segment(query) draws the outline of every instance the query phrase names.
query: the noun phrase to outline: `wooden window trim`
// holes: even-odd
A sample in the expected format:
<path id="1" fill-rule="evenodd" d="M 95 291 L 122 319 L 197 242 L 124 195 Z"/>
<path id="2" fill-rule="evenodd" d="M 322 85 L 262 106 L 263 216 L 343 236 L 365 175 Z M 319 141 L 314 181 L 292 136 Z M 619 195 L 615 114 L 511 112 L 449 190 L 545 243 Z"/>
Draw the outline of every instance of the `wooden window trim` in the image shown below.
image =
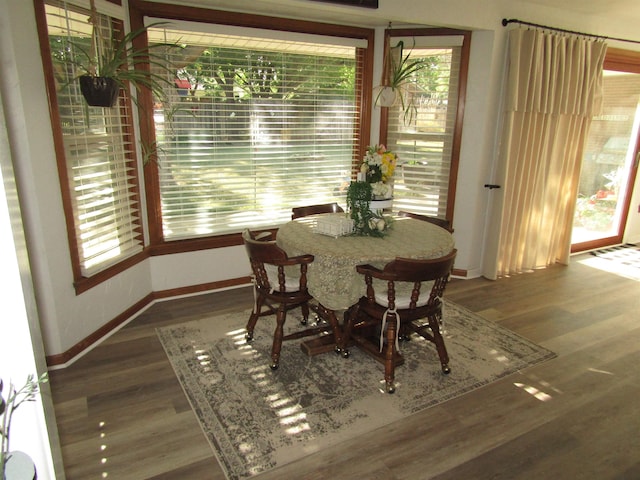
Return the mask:
<path id="1" fill-rule="evenodd" d="M 130 27 L 134 30 L 144 26 L 144 16 L 165 19 L 212 23 L 226 25 L 261 28 L 311 34 L 341 36 L 349 38 L 367 39 L 369 47 L 361 51 L 362 73 L 360 96 L 357 100 L 361 108 L 359 131 L 361 139 L 356 157 L 361 157 L 366 147 L 362 144 L 369 138 L 371 123 L 371 96 L 373 71 L 374 29 L 363 28 L 257 15 L 156 3 L 143 0 L 129 0 Z M 151 160 L 144 168 L 145 188 L 149 226 L 150 247 L 149 251 L 151 255 L 161 255 L 238 245 L 242 244 L 241 233 L 219 235 L 195 239 L 165 241 L 163 237 L 159 184 L 156 172 L 157 164 Z M 150 145 L 155 141 L 152 118 L 143 112 L 153 111 L 151 95 L 148 91 L 140 100 L 143 107 L 140 120 L 141 137 Z"/>
<path id="2" fill-rule="evenodd" d="M 148 162 L 144 168 L 145 192 L 150 244 L 143 251 L 116 264 L 90 277 L 84 277 L 81 272 L 74 223 L 73 212 L 60 124 L 51 57 L 49 48 L 44 0 L 34 0 L 34 7 L 49 102 L 49 111 L 53 128 L 54 148 L 58 169 L 75 290 L 77 295 L 109 279 L 151 256 L 242 245 L 241 234 L 228 234 L 196 239 L 165 242 L 162 237 L 162 223 L 159 199 L 158 177 L 153 172 L 154 162 Z M 371 96 L 373 71 L 374 29 L 272 17 L 158 3 L 141 0 L 129 0 L 129 13 L 132 31 L 144 26 L 144 16 L 261 28 L 325 35 L 336 35 L 351 38 L 365 38 L 370 46 L 361 52 L 362 72 L 360 95 L 358 101 L 361 107 L 359 130 L 361 140 L 357 157 L 361 157 L 366 147 L 363 142 L 370 137 L 372 100 Z M 139 121 L 141 137 L 151 144 L 153 140 L 152 118 L 143 111 L 152 111 L 152 100 L 150 92 L 143 92 L 138 99 L 142 108 Z M 140 193 L 138 188 L 135 192 L 139 199 Z M 121 5 L 117 0 L 111 3 Z"/>
<path id="3" fill-rule="evenodd" d="M 58 104 L 53 73 L 53 64 L 49 47 L 48 28 L 46 19 L 45 0 L 34 0 L 34 7 L 40 48 L 49 103 L 49 113 L 51 121 L 55 153 L 65 220 L 73 277 L 73 284 L 77 295 L 82 293 L 124 271 L 148 257 L 149 253 L 144 249 L 140 252 L 124 259 L 89 277 L 83 276 L 81 268 L 75 229 L 75 225 L 66 159 Z M 131 171 L 134 178 L 133 196 L 138 204 L 140 203 L 139 180 L 135 150 L 128 162 L 134 167 Z M 135 135 L 129 125 L 123 132 L 128 139 Z M 132 112 L 132 102 L 128 95 L 125 98 L 127 111 Z M 143 237 L 142 223 L 138 223 L 135 230 Z M 111 2 L 120 6 L 119 1 Z"/>
<path id="4" fill-rule="evenodd" d="M 471 31 L 443 28 L 419 28 L 417 29 L 394 29 L 385 31 L 385 43 L 384 56 L 388 55 L 389 43 L 390 38 L 397 36 L 431 36 L 462 35 L 464 40 L 461 50 L 460 72 L 458 94 L 458 103 L 452 143 L 452 152 L 448 190 L 448 199 L 445 218 L 452 222 L 455 208 L 455 201 L 462 135 L 468 76 L 471 38 Z M 382 108 L 379 134 L 381 143 L 387 144 L 388 116 L 389 108 Z"/>

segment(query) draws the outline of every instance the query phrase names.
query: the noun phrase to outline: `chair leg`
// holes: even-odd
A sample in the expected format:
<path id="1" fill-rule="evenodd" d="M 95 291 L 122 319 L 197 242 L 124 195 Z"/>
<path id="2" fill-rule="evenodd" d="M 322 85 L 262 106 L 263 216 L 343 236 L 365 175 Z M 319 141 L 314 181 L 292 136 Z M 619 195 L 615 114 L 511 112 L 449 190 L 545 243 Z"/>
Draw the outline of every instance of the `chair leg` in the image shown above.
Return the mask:
<path id="1" fill-rule="evenodd" d="M 278 369 L 281 349 L 283 340 L 283 329 L 286 318 L 286 308 L 282 303 L 277 310 L 276 319 L 276 329 L 275 329 L 271 355 L 272 357 L 272 362 L 270 366 L 271 369 L 274 370 Z"/>
<path id="2" fill-rule="evenodd" d="M 301 309 L 303 317 L 300 323 L 303 325 L 307 325 L 310 311 L 309 304 L 310 303 L 306 302 L 301 305 Z"/>
<path id="3" fill-rule="evenodd" d="M 449 359 L 444 340 L 441 334 L 440 328 L 439 315 L 433 315 L 428 318 L 430 329 L 432 330 L 433 338 L 438 354 L 441 364 L 441 369 L 444 374 L 448 374 L 452 371 L 449 366 Z"/>
<path id="4" fill-rule="evenodd" d="M 385 360 L 384 364 L 385 372 L 385 381 L 386 391 L 389 393 L 395 393 L 395 361 L 396 347 L 395 347 L 397 323 L 397 316 L 394 314 L 388 316 L 387 320 L 386 341 L 384 356 Z"/>
<path id="5" fill-rule="evenodd" d="M 410 333 L 411 333 L 409 329 L 404 322 L 401 322 L 401 325 L 397 328 L 399 328 L 399 332 L 398 339 L 401 341 L 410 341 Z"/>
<path id="6" fill-rule="evenodd" d="M 351 308 L 344 312 L 343 321 L 343 326 L 344 324 L 341 342 L 342 340 L 343 357 L 346 358 L 350 356 L 348 348 L 351 341 L 351 334 L 354 324 L 357 319 L 360 307 L 358 303 L 351 307 Z"/>
<path id="7" fill-rule="evenodd" d="M 251 314 L 246 327 L 246 333 L 245 337 L 248 342 L 253 340 L 254 331 L 258 318 L 259 318 L 264 299 L 262 296 L 256 293 L 256 300 L 254 308 Z"/>

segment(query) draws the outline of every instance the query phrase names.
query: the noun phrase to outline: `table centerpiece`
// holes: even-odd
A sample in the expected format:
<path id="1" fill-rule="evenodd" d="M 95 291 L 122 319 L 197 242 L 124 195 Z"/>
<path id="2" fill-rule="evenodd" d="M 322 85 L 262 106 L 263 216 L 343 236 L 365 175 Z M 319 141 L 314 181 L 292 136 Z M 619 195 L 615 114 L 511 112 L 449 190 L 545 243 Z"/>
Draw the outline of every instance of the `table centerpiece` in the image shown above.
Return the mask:
<path id="1" fill-rule="evenodd" d="M 391 207 L 393 189 L 392 180 L 398 160 L 398 156 L 383 145 L 368 146 L 357 176 L 357 181 L 350 184 L 347 194 L 347 205 L 350 217 L 354 222 L 354 234 L 382 237 L 391 226 L 391 217 L 383 216 L 383 209 Z"/>

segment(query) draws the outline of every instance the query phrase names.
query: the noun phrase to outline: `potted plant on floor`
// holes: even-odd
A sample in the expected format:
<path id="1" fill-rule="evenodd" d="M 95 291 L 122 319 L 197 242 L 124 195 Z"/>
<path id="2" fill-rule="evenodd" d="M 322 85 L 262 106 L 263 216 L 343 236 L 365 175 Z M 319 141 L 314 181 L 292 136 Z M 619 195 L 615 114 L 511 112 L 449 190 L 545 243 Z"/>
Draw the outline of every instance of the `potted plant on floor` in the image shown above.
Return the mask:
<path id="1" fill-rule="evenodd" d="M 3 381 L 0 378 L 0 472 L 3 480 L 34 480 L 36 477 L 35 467 L 30 457 L 26 454 L 22 452 L 10 450 L 10 439 L 11 423 L 13 415 L 20 405 L 26 402 L 35 401 L 41 383 L 45 383 L 48 379 L 46 373 L 36 379 L 33 375 L 29 375 L 25 384 L 19 390 L 10 382 L 5 398 Z"/>
<path id="2" fill-rule="evenodd" d="M 149 28 L 164 24 L 164 22 L 157 22 L 120 36 L 117 30 L 113 29 L 110 22 L 102 22 L 92 1 L 89 22 L 92 26 L 90 44 L 88 45 L 70 41 L 61 61 L 74 67 L 80 73 L 75 77 L 80 83 L 81 91 L 89 106 L 110 107 L 115 106 L 121 88 L 125 88 L 129 84 L 139 89 L 143 87 L 149 88 L 158 96 L 163 97 L 163 85 L 171 85 L 175 76 L 171 63 L 167 61 L 166 54 L 168 50 L 181 47 L 177 44 L 162 43 L 136 49 L 134 42 L 147 33 Z"/>

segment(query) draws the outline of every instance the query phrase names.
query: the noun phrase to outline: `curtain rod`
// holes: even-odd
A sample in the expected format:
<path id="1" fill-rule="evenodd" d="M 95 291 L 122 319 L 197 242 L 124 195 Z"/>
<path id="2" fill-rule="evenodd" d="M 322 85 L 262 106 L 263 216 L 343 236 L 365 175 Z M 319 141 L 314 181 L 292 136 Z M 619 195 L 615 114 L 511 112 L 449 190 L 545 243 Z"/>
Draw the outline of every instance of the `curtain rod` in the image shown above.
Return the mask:
<path id="1" fill-rule="evenodd" d="M 640 44 L 640 41 L 620 38 L 603 36 L 565 29 L 543 25 L 529 22 L 517 19 L 509 19 L 503 18 L 502 23 L 504 27 L 511 23 L 517 23 L 523 25 L 545 29 L 566 33 L 575 34 L 600 39 L 606 39 L 610 40 Z"/>

